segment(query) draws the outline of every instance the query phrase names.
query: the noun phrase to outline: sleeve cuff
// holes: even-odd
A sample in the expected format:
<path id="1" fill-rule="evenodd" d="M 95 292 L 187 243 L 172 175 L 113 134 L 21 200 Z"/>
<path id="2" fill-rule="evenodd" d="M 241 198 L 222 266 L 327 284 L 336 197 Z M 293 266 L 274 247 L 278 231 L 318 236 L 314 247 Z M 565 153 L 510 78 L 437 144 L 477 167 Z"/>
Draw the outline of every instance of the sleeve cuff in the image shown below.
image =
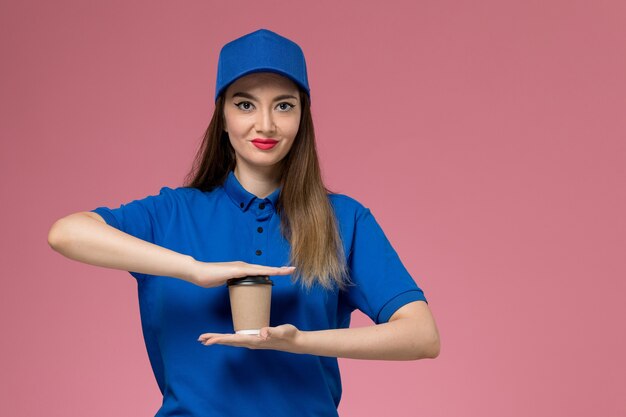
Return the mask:
<path id="1" fill-rule="evenodd" d="M 107 208 L 103 207 L 99 207 L 97 208 L 89 211 L 99 214 L 105 220 L 107 224 L 118 229 L 120 229 L 119 223 L 115 217 Z"/>
<path id="2" fill-rule="evenodd" d="M 420 300 L 425 301 L 428 305 L 428 301 L 426 299 L 422 290 L 409 290 L 398 295 L 393 298 L 386 303 L 381 309 L 377 317 L 376 323 L 379 324 L 388 322 L 392 315 L 401 307 L 411 302 Z"/>

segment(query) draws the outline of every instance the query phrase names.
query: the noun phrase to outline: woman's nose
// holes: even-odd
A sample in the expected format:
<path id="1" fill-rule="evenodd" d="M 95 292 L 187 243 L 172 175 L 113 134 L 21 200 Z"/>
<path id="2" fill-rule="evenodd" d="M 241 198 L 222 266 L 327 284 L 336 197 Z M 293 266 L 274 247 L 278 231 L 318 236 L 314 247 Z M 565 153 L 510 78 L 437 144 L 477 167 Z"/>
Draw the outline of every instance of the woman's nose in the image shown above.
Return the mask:
<path id="1" fill-rule="evenodd" d="M 276 128 L 274 121 L 273 115 L 271 110 L 262 109 L 264 110 L 257 112 L 256 130 L 260 132 L 274 132 Z"/>

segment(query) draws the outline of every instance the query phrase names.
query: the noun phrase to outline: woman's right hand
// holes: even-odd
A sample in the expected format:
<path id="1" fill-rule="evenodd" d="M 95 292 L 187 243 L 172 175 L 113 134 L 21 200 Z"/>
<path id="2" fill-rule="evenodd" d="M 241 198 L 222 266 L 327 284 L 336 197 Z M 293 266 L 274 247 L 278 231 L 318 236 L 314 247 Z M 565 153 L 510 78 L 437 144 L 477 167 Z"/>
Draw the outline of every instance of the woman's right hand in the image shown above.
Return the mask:
<path id="1" fill-rule="evenodd" d="M 207 288 L 220 286 L 225 284 L 228 279 L 237 278 L 253 275 L 266 275 L 271 276 L 292 274 L 295 270 L 295 266 L 273 267 L 248 263 L 240 261 L 226 262 L 208 262 L 194 261 L 188 281 L 196 285 Z"/>

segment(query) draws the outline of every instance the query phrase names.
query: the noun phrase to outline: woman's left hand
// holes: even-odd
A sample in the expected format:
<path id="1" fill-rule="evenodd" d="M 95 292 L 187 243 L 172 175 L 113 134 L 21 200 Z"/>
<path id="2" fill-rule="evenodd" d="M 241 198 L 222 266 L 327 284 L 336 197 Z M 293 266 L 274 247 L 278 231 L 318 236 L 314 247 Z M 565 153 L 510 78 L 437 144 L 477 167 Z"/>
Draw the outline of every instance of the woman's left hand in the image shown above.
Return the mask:
<path id="1" fill-rule="evenodd" d="M 285 324 L 275 327 L 265 327 L 260 330 L 260 335 L 227 334 L 213 333 L 206 333 L 199 336 L 198 341 L 207 346 L 215 344 L 219 344 L 240 347 L 245 347 L 251 349 L 270 349 L 302 354 L 300 345 L 302 333 L 294 326 L 290 324 Z"/>

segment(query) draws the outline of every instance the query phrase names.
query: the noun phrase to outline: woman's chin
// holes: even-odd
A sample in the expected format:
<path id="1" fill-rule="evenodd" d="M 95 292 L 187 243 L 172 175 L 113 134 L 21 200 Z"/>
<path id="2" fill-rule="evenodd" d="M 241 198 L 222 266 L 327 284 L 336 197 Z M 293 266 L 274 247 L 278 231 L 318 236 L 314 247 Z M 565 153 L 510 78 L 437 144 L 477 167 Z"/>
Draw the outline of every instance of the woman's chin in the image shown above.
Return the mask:
<path id="1" fill-rule="evenodd" d="M 238 158 L 238 160 L 245 159 L 245 164 L 251 168 L 267 168 L 276 167 L 280 163 L 282 159 L 275 156 L 265 156 L 261 157 L 254 155 L 253 157 L 243 158 Z"/>

